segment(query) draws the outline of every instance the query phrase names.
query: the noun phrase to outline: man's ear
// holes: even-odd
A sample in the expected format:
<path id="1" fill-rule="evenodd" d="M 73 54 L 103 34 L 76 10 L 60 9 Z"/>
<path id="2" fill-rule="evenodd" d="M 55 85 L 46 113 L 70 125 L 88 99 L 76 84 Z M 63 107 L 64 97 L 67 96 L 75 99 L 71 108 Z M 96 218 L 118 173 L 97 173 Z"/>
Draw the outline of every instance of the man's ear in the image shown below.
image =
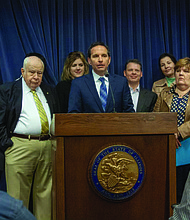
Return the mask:
<path id="1" fill-rule="evenodd" d="M 126 76 L 126 70 L 123 71 L 125 78 Z"/>
<path id="2" fill-rule="evenodd" d="M 111 61 L 111 57 L 109 57 L 109 64 L 107 65 L 109 65 Z"/>
<path id="3" fill-rule="evenodd" d="M 24 68 L 21 68 L 21 73 L 23 77 L 25 71 Z"/>
<path id="4" fill-rule="evenodd" d="M 91 60 L 88 56 L 88 62 L 90 66 L 91 64 Z"/>

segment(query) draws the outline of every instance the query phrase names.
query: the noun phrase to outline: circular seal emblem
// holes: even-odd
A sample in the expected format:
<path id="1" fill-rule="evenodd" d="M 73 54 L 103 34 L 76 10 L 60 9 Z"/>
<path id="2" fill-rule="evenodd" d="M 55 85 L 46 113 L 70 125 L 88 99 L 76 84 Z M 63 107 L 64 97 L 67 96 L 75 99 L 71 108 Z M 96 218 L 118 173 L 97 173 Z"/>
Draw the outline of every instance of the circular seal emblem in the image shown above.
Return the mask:
<path id="1" fill-rule="evenodd" d="M 140 156 L 131 148 L 127 146 L 121 145 L 114 145 L 104 149 L 98 153 L 92 162 L 89 173 L 91 182 L 93 187 L 97 191 L 99 195 L 106 199 L 114 201 L 121 201 L 130 197 L 135 194 L 142 184 L 145 176 L 145 167 L 143 162 Z"/>

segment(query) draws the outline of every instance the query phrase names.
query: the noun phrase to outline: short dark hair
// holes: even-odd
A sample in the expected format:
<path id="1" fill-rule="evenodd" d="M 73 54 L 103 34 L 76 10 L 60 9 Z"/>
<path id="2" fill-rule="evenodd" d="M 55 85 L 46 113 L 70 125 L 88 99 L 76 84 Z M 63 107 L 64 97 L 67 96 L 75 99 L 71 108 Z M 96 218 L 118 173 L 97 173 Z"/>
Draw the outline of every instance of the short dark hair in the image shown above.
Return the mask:
<path id="1" fill-rule="evenodd" d="M 31 53 L 27 53 L 25 56 L 25 58 L 33 56 L 39 57 L 38 58 L 42 60 L 40 61 L 42 61 L 44 65 L 44 70 L 46 65 L 46 60 L 43 55 L 40 54 L 35 52 L 29 52 Z"/>
<path id="2" fill-rule="evenodd" d="M 126 69 L 128 64 L 130 63 L 134 63 L 140 65 L 140 69 L 142 72 L 142 66 L 141 62 L 137 59 L 132 59 L 128 60 L 125 64 L 125 71 Z"/>
<path id="3" fill-rule="evenodd" d="M 99 42 L 96 42 L 92 43 L 88 49 L 87 54 L 89 59 L 91 56 L 91 49 L 96 46 L 104 46 L 107 50 L 108 55 L 110 58 L 111 55 L 109 47 L 104 43 L 102 42 L 97 41 Z"/>
<path id="4" fill-rule="evenodd" d="M 160 55 L 158 62 L 160 70 L 161 70 L 160 61 L 162 59 L 166 57 L 169 57 L 175 65 L 177 62 L 176 58 L 171 54 L 169 53 L 164 53 Z"/>

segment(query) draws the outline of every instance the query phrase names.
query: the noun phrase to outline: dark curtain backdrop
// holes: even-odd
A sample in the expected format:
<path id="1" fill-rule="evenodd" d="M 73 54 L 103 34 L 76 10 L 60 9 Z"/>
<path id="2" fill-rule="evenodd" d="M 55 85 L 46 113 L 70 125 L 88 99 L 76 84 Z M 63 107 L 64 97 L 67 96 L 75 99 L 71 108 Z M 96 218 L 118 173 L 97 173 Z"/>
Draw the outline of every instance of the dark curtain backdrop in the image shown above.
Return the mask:
<path id="1" fill-rule="evenodd" d="M 151 89 L 153 81 L 160 79 L 163 76 L 159 70 L 158 61 L 159 55 L 164 52 L 170 52 L 178 59 L 183 57 L 190 56 L 189 35 L 190 20 L 189 16 L 190 12 L 190 0 L 0 0 L 0 83 L 14 80 L 20 76 L 20 70 L 25 54 L 31 52 L 38 52 L 45 56 L 47 63 L 47 68 L 43 80 L 52 85 L 56 85 L 60 79 L 64 61 L 69 52 L 79 50 L 86 54 L 88 48 L 91 43 L 95 41 L 103 41 L 110 47 L 112 60 L 108 72 L 123 75 L 124 65 L 127 59 L 137 58 L 142 62 L 144 75 L 141 84 L 145 87 Z"/>

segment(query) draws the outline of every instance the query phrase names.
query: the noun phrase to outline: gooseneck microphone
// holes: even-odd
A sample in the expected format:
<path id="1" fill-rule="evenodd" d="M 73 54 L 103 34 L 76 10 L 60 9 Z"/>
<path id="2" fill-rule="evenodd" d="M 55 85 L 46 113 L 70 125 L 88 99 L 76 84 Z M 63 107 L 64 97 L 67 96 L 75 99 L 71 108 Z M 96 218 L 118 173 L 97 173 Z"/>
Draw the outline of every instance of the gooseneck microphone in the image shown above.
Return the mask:
<path id="1" fill-rule="evenodd" d="M 115 106 L 115 100 L 112 88 L 111 84 L 109 81 L 109 85 L 111 93 L 113 104 L 113 113 L 116 113 Z M 110 77 L 109 76 L 108 70 L 105 74 L 106 77 Z"/>

